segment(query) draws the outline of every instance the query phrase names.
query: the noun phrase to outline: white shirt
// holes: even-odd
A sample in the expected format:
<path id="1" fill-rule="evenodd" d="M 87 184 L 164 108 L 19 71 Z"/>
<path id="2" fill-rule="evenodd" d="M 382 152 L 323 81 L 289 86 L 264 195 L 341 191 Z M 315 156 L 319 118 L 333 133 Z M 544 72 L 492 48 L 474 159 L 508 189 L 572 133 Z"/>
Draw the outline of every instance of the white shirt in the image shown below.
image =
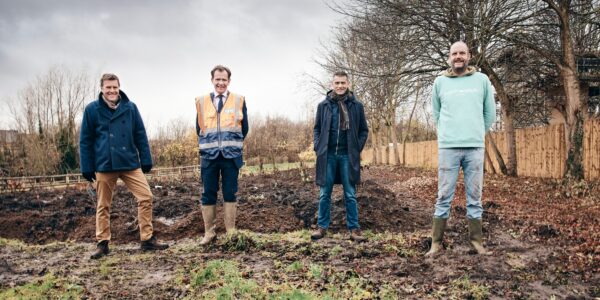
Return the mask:
<path id="1" fill-rule="evenodd" d="M 219 95 L 216 91 L 212 93 L 214 94 L 213 103 L 215 108 L 218 109 L 218 104 L 219 100 L 218 95 Z M 225 104 L 226 100 L 228 97 L 228 90 L 224 92 L 226 93 L 221 94 L 223 95 L 223 105 Z"/>

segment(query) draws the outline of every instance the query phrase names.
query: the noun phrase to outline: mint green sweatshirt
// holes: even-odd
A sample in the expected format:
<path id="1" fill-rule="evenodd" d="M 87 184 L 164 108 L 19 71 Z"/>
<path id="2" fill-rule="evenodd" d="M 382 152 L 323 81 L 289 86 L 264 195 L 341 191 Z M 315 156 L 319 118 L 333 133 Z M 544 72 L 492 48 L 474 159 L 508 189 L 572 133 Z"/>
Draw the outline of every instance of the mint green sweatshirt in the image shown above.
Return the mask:
<path id="1" fill-rule="evenodd" d="M 458 77 L 449 76 L 448 72 L 441 76 L 437 77 L 434 83 L 432 93 L 432 103 L 434 119 L 437 125 L 438 143 L 438 148 L 485 147 L 485 134 L 495 120 L 496 112 L 492 85 L 486 75 L 478 72 Z"/>

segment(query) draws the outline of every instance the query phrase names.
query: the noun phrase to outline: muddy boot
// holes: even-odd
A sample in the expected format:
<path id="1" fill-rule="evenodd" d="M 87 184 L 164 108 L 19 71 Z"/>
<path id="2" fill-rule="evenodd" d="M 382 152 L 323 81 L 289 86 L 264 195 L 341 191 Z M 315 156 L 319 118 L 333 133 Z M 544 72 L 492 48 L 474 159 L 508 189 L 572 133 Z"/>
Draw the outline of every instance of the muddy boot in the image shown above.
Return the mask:
<path id="1" fill-rule="evenodd" d="M 311 234 L 311 240 L 318 240 L 322 238 L 326 235 L 326 229 L 319 227 Z"/>
<path id="2" fill-rule="evenodd" d="M 362 242 L 366 241 L 366 238 L 362 235 L 362 231 L 359 229 L 355 229 L 350 231 L 350 239 L 353 241 L 358 242 Z"/>
<path id="3" fill-rule="evenodd" d="M 202 205 L 202 214 L 204 223 L 205 233 L 204 238 L 200 241 L 200 245 L 206 245 L 212 242 L 216 238 L 216 234 L 215 230 L 216 226 L 215 218 L 216 214 L 216 205 Z"/>
<path id="4" fill-rule="evenodd" d="M 235 232 L 236 228 L 235 223 L 236 223 L 237 203 L 238 202 L 224 202 L 224 222 L 227 234 L 228 233 L 230 233 Z"/>
<path id="5" fill-rule="evenodd" d="M 470 242 L 477 252 L 478 254 L 483 255 L 491 255 L 492 253 L 484 248 L 482 241 L 482 221 L 479 219 L 468 219 L 469 231 L 469 238 Z"/>
<path id="6" fill-rule="evenodd" d="M 430 256 L 442 249 L 442 243 L 444 232 L 446 227 L 447 219 L 441 218 L 435 218 L 434 216 L 433 220 L 432 231 L 432 240 L 431 249 L 424 255 L 426 256 Z"/>
<path id="7" fill-rule="evenodd" d="M 158 243 L 158 242 L 155 236 L 153 235 L 150 239 L 145 241 L 141 241 L 141 249 L 144 250 L 164 250 L 170 247 L 168 244 L 164 244 Z"/>
<path id="8" fill-rule="evenodd" d="M 96 250 L 90 257 L 90 259 L 98 259 L 104 256 L 109 254 L 109 245 L 108 247 L 109 242 L 108 240 L 105 240 L 98 242 Z"/>

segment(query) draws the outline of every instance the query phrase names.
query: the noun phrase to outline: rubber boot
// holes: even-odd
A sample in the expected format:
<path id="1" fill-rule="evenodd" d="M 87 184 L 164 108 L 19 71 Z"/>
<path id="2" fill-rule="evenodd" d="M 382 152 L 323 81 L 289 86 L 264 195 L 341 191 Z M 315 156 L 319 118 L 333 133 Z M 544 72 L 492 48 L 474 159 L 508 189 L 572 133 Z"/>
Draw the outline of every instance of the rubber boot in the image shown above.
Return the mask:
<path id="1" fill-rule="evenodd" d="M 235 232 L 236 228 L 236 222 L 237 206 L 237 202 L 224 202 L 224 222 L 226 230 L 227 233 L 231 233 Z"/>
<path id="2" fill-rule="evenodd" d="M 432 240 L 431 249 L 424 256 L 430 256 L 442 249 L 442 242 L 445 229 L 446 229 L 447 219 L 443 218 L 433 218 L 432 233 Z"/>
<path id="3" fill-rule="evenodd" d="M 215 219 L 216 213 L 216 205 L 202 205 L 202 213 L 204 224 L 205 230 L 205 234 L 203 238 L 200 242 L 200 245 L 206 245 L 210 243 L 215 240 L 216 236 L 216 231 L 215 233 L 216 225 Z"/>
<path id="4" fill-rule="evenodd" d="M 468 219 L 469 233 L 469 238 L 470 242 L 475 249 L 479 255 L 491 255 L 492 253 L 484 248 L 482 241 L 482 221 L 479 219 Z"/>
<path id="5" fill-rule="evenodd" d="M 108 240 L 104 240 L 97 243 L 96 251 L 89 257 L 92 259 L 98 259 L 104 256 L 109 254 L 110 251 L 108 246 L 109 242 Z"/>

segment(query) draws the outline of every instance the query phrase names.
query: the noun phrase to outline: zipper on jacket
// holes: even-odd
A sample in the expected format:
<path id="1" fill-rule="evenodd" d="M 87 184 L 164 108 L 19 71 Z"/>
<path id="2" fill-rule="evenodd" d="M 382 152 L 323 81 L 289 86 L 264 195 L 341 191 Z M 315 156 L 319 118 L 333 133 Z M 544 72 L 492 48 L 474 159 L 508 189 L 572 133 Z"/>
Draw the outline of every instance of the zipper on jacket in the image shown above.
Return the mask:
<path id="1" fill-rule="evenodd" d="M 218 107 L 216 107 L 217 117 L 217 129 L 218 143 L 218 147 L 219 149 L 223 148 L 221 146 L 222 142 L 221 139 L 220 122 L 220 112 L 218 111 Z M 225 102 L 223 102 L 223 107 L 225 104 Z"/>
<path id="2" fill-rule="evenodd" d="M 335 154 L 338 155 L 339 140 L 341 119 L 341 113 L 339 109 L 338 110 L 338 135 L 336 141 L 336 149 Z"/>

